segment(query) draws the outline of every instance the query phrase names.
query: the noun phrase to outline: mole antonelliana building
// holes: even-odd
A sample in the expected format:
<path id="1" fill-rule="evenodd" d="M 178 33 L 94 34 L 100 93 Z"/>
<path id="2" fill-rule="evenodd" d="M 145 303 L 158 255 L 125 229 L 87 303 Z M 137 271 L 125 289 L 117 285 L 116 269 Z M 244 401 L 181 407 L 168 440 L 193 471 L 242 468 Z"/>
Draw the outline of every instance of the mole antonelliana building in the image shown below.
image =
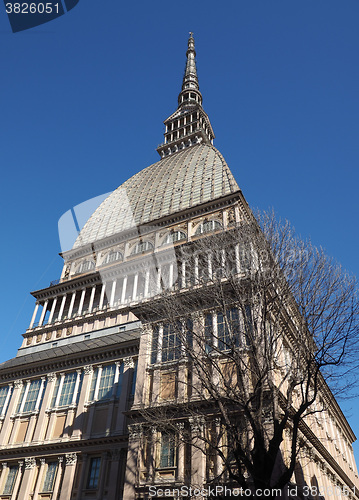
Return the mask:
<path id="1" fill-rule="evenodd" d="M 165 140 L 157 149 L 161 159 L 130 178 L 103 201 L 84 226 L 71 250 L 63 252 L 64 266 L 61 278 L 46 288 L 31 293 L 37 301 L 31 322 L 16 357 L 0 365 L 0 500 L 82 500 L 87 499 L 108 500 L 148 498 L 150 485 L 207 484 L 213 471 L 208 463 L 214 459 L 196 448 L 189 459 L 191 451 L 158 430 L 154 421 L 151 429 L 153 440 L 144 439 L 141 409 L 170 399 L 172 406 L 196 397 L 177 382 L 193 376 L 188 363 L 180 358 L 181 347 L 174 339 L 173 331 L 160 322 L 146 321 L 146 310 L 159 301 L 163 290 L 187 291 L 197 286 L 201 267 L 212 273 L 210 256 L 205 262 L 197 253 L 189 259 L 178 259 L 179 250 L 211 235 L 235 226 L 251 212 L 222 154 L 213 145 L 214 134 L 208 116 L 203 110 L 196 69 L 194 40 L 191 34 L 188 43 L 186 68 L 177 109 L 165 122 Z M 352 488 L 359 483 L 352 447 L 355 437 L 333 397 L 331 424 L 317 422 L 317 441 L 312 443 L 311 459 L 302 465 L 305 480 L 315 474 L 321 484 L 351 488 L 350 499 L 359 496 Z M 200 432 L 205 423 L 188 419 L 193 433 Z M 320 440 L 326 432 L 327 438 L 324 451 Z M 238 257 L 234 262 L 240 272 L 241 261 Z M 178 433 L 184 428 L 179 422 Z"/>

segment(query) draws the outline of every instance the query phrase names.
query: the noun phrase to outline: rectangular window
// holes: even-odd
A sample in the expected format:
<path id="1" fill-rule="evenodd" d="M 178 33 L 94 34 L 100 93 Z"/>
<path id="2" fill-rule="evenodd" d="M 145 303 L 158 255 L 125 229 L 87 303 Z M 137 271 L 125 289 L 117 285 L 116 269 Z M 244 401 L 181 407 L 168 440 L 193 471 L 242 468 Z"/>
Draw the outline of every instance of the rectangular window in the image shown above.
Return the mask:
<path id="1" fill-rule="evenodd" d="M 110 399 L 112 397 L 114 389 L 116 372 L 116 364 L 112 364 L 104 366 L 101 370 L 98 368 L 95 369 L 92 378 L 89 395 L 89 401 L 94 401 Z M 123 363 L 119 368 L 119 374 L 116 391 L 115 393 L 117 398 L 119 397 L 122 389 L 123 371 Z M 98 392 L 96 396 L 96 388 L 98 384 Z"/>
<path id="2" fill-rule="evenodd" d="M 53 491 L 57 468 L 57 462 L 50 462 L 48 464 L 46 473 L 43 485 L 42 492 L 49 492 Z"/>
<path id="3" fill-rule="evenodd" d="M 76 384 L 77 376 L 78 376 L 77 372 L 71 372 L 64 375 L 63 383 L 61 389 L 61 393 L 58 402 L 58 406 L 64 406 L 68 405 L 72 403 Z M 51 407 L 54 407 L 57 399 L 61 384 L 61 376 L 57 378 L 52 399 Z M 78 389 L 76 396 L 75 402 L 79 401 L 78 400 L 81 389 L 83 374 L 81 374 Z"/>
<path id="4" fill-rule="evenodd" d="M 101 458 L 99 457 L 93 457 L 95 458 L 91 458 L 89 471 L 88 475 L 87 486 L 88 489 L 97 489 L 99 480 L 100 469 L 101 463 Z"/>
<path id="5" fill-rule="evenodd" d="M 98 400 L 102 400 L 111 398 L 113 390 L 116 365 L 110 365 L 104 366 L 102 370 L 101 377 L 99 385 Z"/>
<path id="6" fill-rule="evenodd" d="M 4 408 L 9 389 L 9 386 L 4 386 L 0 388 L 0 414 L 3 412 Z"/>
<path id="7" fill-rule="evenodd" d="M 3 492 L 3 495 L 11 495 L 13 491 L 14 486 L 18 470 L 18 466 L 13 466 L 9 467 L 8 473 Z"/>
<path id="8" fill-rule="evenodd" d="M 20 394 L 17 405 L 15 414 L 16 412 L 17 414 L 20 410 L 21 405 L 25 390 L 26 384 L 23 384 L 21 389 Z"/>
<path id="9" fill-rule="evenodd" d="M 37 398 L 40 390 L 41 384 L 41 380 L 36 380 L 31 382 L 23 409 L 24 412 L 29 412 L 34 410 L 36 405 Z"/>
<path id="10" fill-rule="evenodd" d="M 161 432 L 161 441 L 160 466 L 161 468 L 168 467 L 174 467 L 175 463 L 175 437 L 173 433 Z"/>
<path id="11" fill-rule="evenodd" d="M 65 375 L 61 393 L 58 406 L 63 406 L 71 404 L 73 398 L 75 387 L 77 375 L 76 371 Z"/>
<path id="12" fill-rule="evenodd" d="M 226 311 L 225 316 L 221 311 L 217 315 L 217 321 L 218 343 L 218 348 L 222 350 L 228 349 L 239 346 L 239 335 L 240 331 L 239 324 L 239 317 L 237 308 L 233 308 Z"/>
<path id="13" fill-rule="evenodd" d="M 60 377 L 57 377 L 55 384 L 54 391 L 53 389 L 53 394 L 51 402 L 51 407 L 53 408 L 55 405 L 57 395 L 59 387 L 60 379 Z"/>
<path id="14" fill-rule="evenodd" d="M 178 329 L 182 329 L 180 325 L 166 324 L 163 327 L 162 352 L 162 362 L 174 360 L 180 358 L 180 338 L 179 334 Z"/>

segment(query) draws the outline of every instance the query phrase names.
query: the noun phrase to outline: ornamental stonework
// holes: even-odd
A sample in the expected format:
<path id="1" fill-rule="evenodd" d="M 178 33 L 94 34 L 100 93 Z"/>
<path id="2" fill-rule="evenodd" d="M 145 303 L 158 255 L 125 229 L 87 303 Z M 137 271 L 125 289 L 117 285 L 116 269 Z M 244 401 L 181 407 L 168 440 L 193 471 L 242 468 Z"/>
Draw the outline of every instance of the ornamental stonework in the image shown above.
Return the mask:
<path id="1" fill-rule="evenodd" d="M 32 469 L 36 467 L 36 459 L 33 457 L 28 457 L 26 458 L 25 459 L 25 469 Z"/>
<path id="2" fill-rule="evenodd" d="M 77 454 L 75 453 L 69 453 L 65 455 L 66 465 L 67 466 L 71 466 L 76 465 L 77 461 Z"/>

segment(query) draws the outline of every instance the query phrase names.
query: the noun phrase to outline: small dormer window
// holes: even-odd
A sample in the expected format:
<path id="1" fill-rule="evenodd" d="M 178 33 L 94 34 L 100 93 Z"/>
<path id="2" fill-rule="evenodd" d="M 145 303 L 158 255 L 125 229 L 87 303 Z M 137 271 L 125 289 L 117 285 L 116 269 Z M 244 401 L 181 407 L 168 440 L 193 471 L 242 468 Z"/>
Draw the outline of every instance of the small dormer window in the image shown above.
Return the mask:
<path id="1" fill-rule="evenodd" d="M 88 261 L 83 261 L 80 265 L 77 270 L 77 273 L 84 273 L 95 269 L 95 263 L 91 260 L 86 260 Z"/>
<path id="2" fill-rule="evenodd" d="M 222 229 L 222 227 L 221 223 L 216 220 L 210 220 L 205 222 L 204 222 L 199 225 L 195 233 L 196 235 L 203 234 L 211 232 Z"/>
<path id="3" fill-rule="evenodd" d="M 153 247 L 152 243 L 148 241 L 143 241 L 145 242 L 141 242 L 137 243 L 131 253 L 133 255 L 135 255 L 151 251 L 153 250 Z"/>
<path id="4" fill-rule="evenodd" d="M 117 251 L 110 251 L 106 256 L 103 262 L 104 265 L 107 264 L 117 261 L 121 261 L 123 260 L 123 256 L 121 252 Z"/>

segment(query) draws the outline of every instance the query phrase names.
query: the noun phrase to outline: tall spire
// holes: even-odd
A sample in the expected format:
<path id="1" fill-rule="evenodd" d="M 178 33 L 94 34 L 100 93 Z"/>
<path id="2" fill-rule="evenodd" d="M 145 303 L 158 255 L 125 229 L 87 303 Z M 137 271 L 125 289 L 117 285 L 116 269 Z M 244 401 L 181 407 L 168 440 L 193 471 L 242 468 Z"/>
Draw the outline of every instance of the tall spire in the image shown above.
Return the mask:
<path id="1" fill-rule="evenodd" d="M 198 76 L 197 76 L 195 44 L 192 31 L 190 33 L 186 57 L 186 63 L 181 92 L 178 97 L 178 108 L 164 123 L 166 126 L 165 141 L 156 149 L 162 158 L 185 148 L 202 142 L 207 143 L 213 143 L 214 135 L 209 119 L 202 107 L 202 95 L 199 89 Z"/>
<path id="2" fill-rule="evenodd" d="M 190 35 L 188 42 L 188 49 L 186 54 L 187 58 L 185 72 L 183 80 L 182 90 L 186 89 L 186 83 L 190 82 L 194 84 L 198 90 L 199 89 L 196 64 L 195 58 L 196 56 L 195 45 L 192 31 Z"/>

